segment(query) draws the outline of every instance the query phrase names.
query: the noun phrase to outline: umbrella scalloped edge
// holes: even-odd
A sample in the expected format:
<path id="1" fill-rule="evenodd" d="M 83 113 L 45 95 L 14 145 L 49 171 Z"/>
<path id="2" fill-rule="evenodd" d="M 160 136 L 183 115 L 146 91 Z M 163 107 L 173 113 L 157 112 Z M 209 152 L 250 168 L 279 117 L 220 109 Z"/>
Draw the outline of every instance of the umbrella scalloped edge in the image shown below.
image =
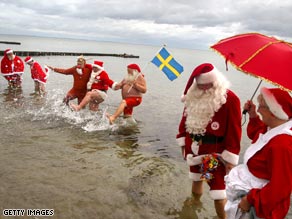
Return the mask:
<path id="1" fill-rule="evenodd" d="M 228 65 L 227 67 L 228 62 L 227 64 L 228 61 L 233 67 L 239 71 L 240 71 L 246 74 L 267 82 L 272 84 L 278 87 L 283 90 L 288 91 L 286 92 L 291 92 L 292 90 L 288 89 L 277 83 L 260 76 L 254 74 L 249 72 L 245 71 L 239 67 L 231 61 L 230 60 L 226 61 L 226 59 L 224 55 L 223 55 L 217 50 L 211 47 L 210 48 L 225 59 L 226 69 L 227 72 L 228 70 Z"/>

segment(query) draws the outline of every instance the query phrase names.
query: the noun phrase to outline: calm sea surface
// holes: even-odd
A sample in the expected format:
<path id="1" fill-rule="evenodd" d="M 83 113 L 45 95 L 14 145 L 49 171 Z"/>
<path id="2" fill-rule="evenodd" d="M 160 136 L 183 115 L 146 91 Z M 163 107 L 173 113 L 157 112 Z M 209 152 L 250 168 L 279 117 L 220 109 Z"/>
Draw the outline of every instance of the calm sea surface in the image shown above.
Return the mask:
<path id="1" fill-rule="evenodd" d="M 212 201 L 206 191 L 202 198 L 203 206 L 195 207 L 189 203 L 191 183 L 187 176 L 188 168 L 181 157 L 180 150 L 177 146 L 175 139 L 183 108 L 180 98 L 192 70 L 203 62 L 213 62 L 228 78 L 232 84 L 231 89 L 237 93 L 243 103 L 250 98 L 260 80 L 237 71 L 230 66 L 226 73 L 224 59 L 212 51 L 205 51 L 168 48 L 175 58 L 183 65 L 185 70 L 180 77 L 172 82 L 155 66 L 150 62 L 160 47 L 75 40 L 37 38 L 0 35 L 0 40 L 21 42 L 21 45 L 10 45 L 0 44 L 0 51 L 9 48 L 16 50 L 86 52 L 128 54 L 139 55 L 140 59 L 129 59 L 113 57 L 86 57 L 91 64 L 95 59 L 104 61 L 105 69 L 114 81 L 120 81 L 126 73 L 126 66 L 131 63 L 138 63 L 144 72 L 148 88 L 141 105 L 133 110 L 137 124 L 119 119 L 116 125 L 109 126 L 105 118 L 105 112 L 113 113 L 121 100 L 120 92 L 110 90 L 108 100 L 102 104 L 99 112 L 92 113 L 87 109 L 80 112 L 73 112 L 62 104 L 62 99 L 72 85 L 72 77 L 51 72 L 47 84 L 48 97 L 42 98 L 31 95 L 34 87 L 28 67 L 26 65 L 22 92 L 8 92 L 5 78 L 0 77 L 0 113 L 1 119 L 0 168 L 0 218 L 5 218 L 2 213 L 3 209 L 54 209 L 54 217 L 18 217 L 16 218 L 97 219 L 139 219 L 162 219 L 166 218 L 189 219 L 216 219 Z M 68 68 L 76 64 L 76 56 L 47 56 L 34 58 L 42 65 L 50 65 L 55 67 Z M 242 154 L 249 143 L 244 129 L 242 143 Z"/>

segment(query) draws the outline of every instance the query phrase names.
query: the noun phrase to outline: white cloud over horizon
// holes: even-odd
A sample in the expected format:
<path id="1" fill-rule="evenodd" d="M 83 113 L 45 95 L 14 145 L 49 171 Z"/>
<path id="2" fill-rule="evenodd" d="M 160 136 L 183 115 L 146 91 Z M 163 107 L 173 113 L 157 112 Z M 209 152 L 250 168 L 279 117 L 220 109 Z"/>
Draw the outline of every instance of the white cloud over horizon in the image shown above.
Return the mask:
<path id="1" fill-rule="evenodd" d="M 170 47 L 196 49 L 207 49 L 219 40 L 233 35 L 248 32 L 258 32 L 283 39 L 291 42 L 292 37 L 289 26 L 292 22 L 292 2 L 288 0 L 256 0 L 252 1 L 244 0 L 233 1 L 229 0 L 216 1 L 216 0 L 195 1 L 153 0 L 146 1 L 134 0 L 110 0 L 106 1 L 94 0 L 52 0 L 48 1 L 32 0 L 19 0 L 13 1 L 1 0 L 0 5 L 2 9 L 0 16 L 0 34 L 8 34 L 55 37 L 82 39 L 90 40 L 155 45 L 166 44 Z"/>

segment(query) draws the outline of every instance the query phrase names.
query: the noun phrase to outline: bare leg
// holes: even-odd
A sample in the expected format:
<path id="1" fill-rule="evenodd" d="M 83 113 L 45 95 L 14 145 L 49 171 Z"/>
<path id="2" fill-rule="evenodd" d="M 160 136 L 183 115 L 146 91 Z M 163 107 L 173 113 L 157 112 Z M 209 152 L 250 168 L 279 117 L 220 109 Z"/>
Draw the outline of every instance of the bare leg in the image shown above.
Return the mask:
<path id="1" fill-rule="evenodd" d="M 198 203 L 198 204 L 200 203 L 200 199 L 203 193 L 203 181 L 193 181 L 192 186 L 192 194 L 194 199 L 194 203 Z"/>
<path id="2" fill-rule="evenodd" d="M 226 203 L 226 199 L 221 199 L 223 200 L 214 200 L 214 204 L 217 215 L 219 219 L 224 219 L 226 218 L 226 214 L 224 210 L 224 207 Z"/>
<path id="3" fill-rule="evenodd" d="M 72 103 L 70 103 L 70 106 L 74 109 L 72 110 L 79 111 L 89 103 L 91 99 L 91 92 L 87 92 L 86 96 L 84 97 L 79 105 L 76 105 Z"/>
<path id="4" fill-rule="evenodd" d="M 98 93 L 93 91 L 89 91 L 79 104 L 80 105 L 76 105 L 72 103 L 70 103 L 70 105 L 75 111 L 79 111 L 86 106 L 89 102 L 93 100 L 97 101 L 97 104 L 101 103 L 102 101 L 103 103 L 103 100 Z"/>
<path id="5" fill-rule="evenodd" d="M 46 93 L 45 88 L 45 84 L 41 83 L 39 83 L 40 94 L 45 95 Z"/>
<path id="6" fill-rule="evenodd" d="M 110 116 L 111 115 L 107 115 L 107 116 L 109 120 L 110 124 L 113 124 L 114 122 L 117 118 L 124 110 L 127 105 L 125 100 L 122 100 L 120 104 L 114 114 Z"/>
<path id="7" fill-rule="evenodd" d="M 40 93 L 40 89 L 39 82 L 35 81 L 34 83 L 35 87 L 35 93 L 39 93 L 38 94 Z"/>

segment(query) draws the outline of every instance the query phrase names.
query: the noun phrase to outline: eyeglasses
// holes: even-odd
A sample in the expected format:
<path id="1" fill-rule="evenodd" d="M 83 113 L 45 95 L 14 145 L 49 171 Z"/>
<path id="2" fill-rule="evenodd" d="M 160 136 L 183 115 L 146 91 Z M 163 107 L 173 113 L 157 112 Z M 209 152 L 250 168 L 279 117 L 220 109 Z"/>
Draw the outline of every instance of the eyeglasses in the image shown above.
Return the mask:
<path id="1" fill-rule="evenodd" d="M 202 90 L 207 90 L 213 87 L 213 83 L 208 83 L 206 84 L 197 84 L 197 87 Z"/>

